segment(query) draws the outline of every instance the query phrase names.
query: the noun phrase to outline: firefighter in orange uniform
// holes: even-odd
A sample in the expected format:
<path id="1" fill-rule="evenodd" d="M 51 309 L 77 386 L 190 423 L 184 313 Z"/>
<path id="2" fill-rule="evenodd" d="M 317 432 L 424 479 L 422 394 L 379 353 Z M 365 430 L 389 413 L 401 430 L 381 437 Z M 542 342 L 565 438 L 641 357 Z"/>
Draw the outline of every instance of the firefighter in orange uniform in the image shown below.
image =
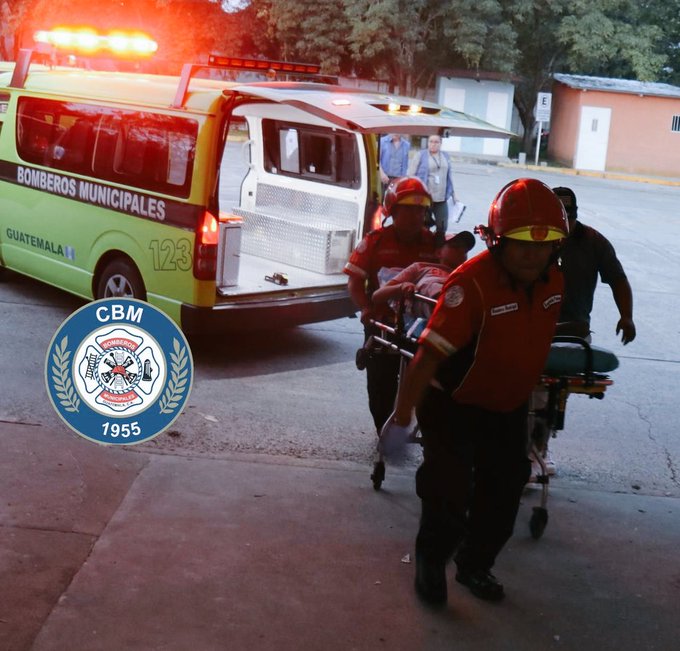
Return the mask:
<path id="1" fill-rule="evenodd" d="M 344 270 L 349 277 L 348 290 L 353 300 L 360 310 L 366 338 L 379 331 L 370 324 L 370 319 L 390 319 L 390 309 L 384 305 L 374 306 L 371 300 L 372 293 L 379 287 L 378 274 L 382 268 L 404 268 L 417 261 L 436 262 L 434 235 L 423 225 L 431 204 L 431 198 L 424 184 L 417 177 L 401 177 L 390 182 L 384 196 L 383 213 L 394 222 L 390 225 L 373 231 L 366 235 L 353 252 Z M 400 355 L 384 350 L 372 351 L 366 362 L 369 407 L 378 433 L 393 410 L 397 389 Z"/>
<path id="2" fill-rule="evenodd" d="M 455 553 L 456 580 L 469 588 L 476 597 L 493 601 L 503 599 L 504 589 L 491 572 L 496 557 L 512 534 L 521 494 L 530 472 L 527 450 L 527 403 L 545 364 L 561 305 L 563 281 L 556 262 L 558 244 L 569 232 L 563 205 L 549 187 L 534 179 L 518 179 L 505 186 L 492 202 L 487 226 L 477 227 L 489 249 L 458 267 L 448 279 L 427 327 L 420 339 L 417 354 L 409 365 L 394 414 L 390 417 L 380 437 L 384 451 L 403 443 L 415 406 L 423 438 L 424 460 L 416 475 L 416 491 L 421 500 L 421 520 L 416 542 L 416 591 L 421 599 L 432 606 L 447 603 L 446 563 Z"/>

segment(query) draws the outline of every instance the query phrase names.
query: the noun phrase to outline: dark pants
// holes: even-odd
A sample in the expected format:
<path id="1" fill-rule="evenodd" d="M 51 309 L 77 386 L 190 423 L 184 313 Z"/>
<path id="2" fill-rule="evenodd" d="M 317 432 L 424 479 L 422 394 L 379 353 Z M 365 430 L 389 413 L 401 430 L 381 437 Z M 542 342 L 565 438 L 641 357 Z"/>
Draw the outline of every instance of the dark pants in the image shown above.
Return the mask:
<path id="1" fill-rule="evenodd" d="M 445 201 L 441 202 L 432 202 L 432 213 L 436 229 L 435 234 L 435 243 L 437 247 L 442 246 L 445 240 L 445 236 L 448 226 L 448 203 Z"/>
<path id="2" fill-rule="evenodd" d="M 494 564 L 496 557 L 512 534 L 522 492 L 530 473 L 531 465 L 527 455 L 527 406 L 508 413 L 491 412 L 474 406 L 456 404 L 442 391 L 429 389 L 418 411 L 418 420 L 422 431 L 424 460 L 416 474 L 416 491 L 422 502 L 421 524 L 416 541 L 417 552 L 436 560 L 447 560 L 456 552 L 456 562 L 459 568 L 489 570 Z"/>
<path id="3" fill-rule="evenodd" d="M 367 387 L 369 402 L 369 408 L 378 434 L 384 424 L 393 411 L 398 387 L 400 360 L 400 354 L 389 353 L 384 349 L 373 349 L 366 363 L 367 381 Z M 376 334 L 378 332 L 365 327 L 365 336 L 367 340 L 371 333 Z"/>
<path id="4" fill-rule="evenodd" d="M 369 401 L 369 408 L 373 418 L 376 429 L 378 433 L 393 411 L 397 393 L 400 358 L 399 354 L 391 354 L 384 352 L 374 352 L 367 361 L 366 369 L 367 373 L 367 386 Z"/>

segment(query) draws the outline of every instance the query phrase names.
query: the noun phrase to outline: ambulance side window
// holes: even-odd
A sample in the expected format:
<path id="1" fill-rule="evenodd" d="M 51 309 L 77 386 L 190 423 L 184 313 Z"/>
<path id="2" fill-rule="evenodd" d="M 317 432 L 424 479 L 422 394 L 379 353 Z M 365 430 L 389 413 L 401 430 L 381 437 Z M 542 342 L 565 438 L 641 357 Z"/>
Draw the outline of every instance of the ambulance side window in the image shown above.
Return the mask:
<path id="1" fill-rule="evenodd" d="M 265 118 L 262 123 L 263 137 L 264 167 L 267 172 L 292 176 L 353 188 L 359 187 L 360 183 L 359 157 L 356 139 L 353 134 L 326 128 L 306 125 L 292 125 Z"/>
<path id="2" fill-rule="evenodd" d="M 303 165 L 306 173 L 311 175 L 327 177 L 329 180 L 333 180 L 333 160 L 334 156 L 332 135 L 324 135 L 312 133 L 303 133 L 302 148 Z"/>
<path id="3" fill-rule="evenodd" d="M 193 120 L 141 112 L 137 113 L 117 110 L 109 113 L 103 121 L 99 131 L 99 137 L 94 158 L 94 169 L 101 178 L 115 182 L 169 194 L 186 197 L 190 191 L 197 136 L 197 123 Z"/>
<path id="4" fill-rule="evenodd" d="M 25 97 L 19 99 L 17 118 L 17 151 L 24 161 L 90 177 L 181 197 L 188 197 L 191 186 L 198 128 L 196 120 L 166 115 Z"/>
<path id="5" fill-rule="evenodd" d="M 54 129 L 54 114 L 45 109 L 40 101 L 19 99 L 17 126 L 17 148 L 20 156 L 28 162 L 42 165 L 53 137 Z"/>

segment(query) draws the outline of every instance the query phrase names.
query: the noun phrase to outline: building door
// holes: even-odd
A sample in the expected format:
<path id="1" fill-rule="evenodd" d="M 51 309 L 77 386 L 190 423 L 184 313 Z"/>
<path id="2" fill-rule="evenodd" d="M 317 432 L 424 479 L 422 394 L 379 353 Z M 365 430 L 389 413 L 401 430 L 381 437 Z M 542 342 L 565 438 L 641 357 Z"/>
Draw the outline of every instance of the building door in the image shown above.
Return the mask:
<path id="1" fill-rule="evenodd" d="M 574 167 L 578 169 L 604 171 L 606 164 L 609 131 L 611 116 L 611 108 L 584 106 L 581 109 L 581 115 Z"/>

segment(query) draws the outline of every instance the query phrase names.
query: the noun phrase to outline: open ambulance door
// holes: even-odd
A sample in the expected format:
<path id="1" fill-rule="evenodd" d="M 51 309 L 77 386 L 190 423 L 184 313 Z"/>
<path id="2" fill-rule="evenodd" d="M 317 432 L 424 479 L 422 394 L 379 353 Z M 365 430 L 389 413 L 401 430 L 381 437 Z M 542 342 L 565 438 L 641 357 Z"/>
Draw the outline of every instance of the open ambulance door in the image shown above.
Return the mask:
<path id="1" fill-rule="evenodd" d="M 378 155 L 378 135 L 387 133 L 508 138 L 515 134 L 465 114 L 432 103 L 322 84 L 291 82 L 265 82 L 231 85 L 222 91 L 229 116 L 248 125 L 248 140 L 240 153 L 235 143 L 222 159 L 220 170 L 221 184 L 235 189 L 237 183 L 224 183 L 228 166 L 237 158 L 246 163 L 245 176 L 241 175 L 239 196 L 220 196 L 220 210 L 234 219 L 241 235 L 232 257 L 238 262 L 237 273 L 218 273 L 217 293 L 225 304 L 260 299 L 318 302 L 320 314 L 298 322 L 335 318 L 354 311 L 346 291 L 346 277 L 342 272 L 352 250 L 369 229 L 381 197 Z M 218 260 L 229 258 L 230 246 L 223 244 L 236 239 L 225 232 L 219 236 Z M 330 295 L 339 297 L 336 313 L 322 305 Z"/>
<path id="2" fill-rule="evenodd" d="M 381 188 L 378 171 L 377 135 L 391 133 L 425 136 L 429 135 L 508 138 L 516 134 L 469 115 L 429 102 L 325 84 L 292 82 L 263 82 L 231 86 L 222 92 L 233 108 L 232 115 L 245 117 L 248 121 L 253 142 L 250 171 L 243 182 L 239 207 L 257 212 L 257 206 L 274 204 L 309 207 L 310 203 L 315 205 L 313 221 L 321 219 L 321 209 L 338 228 L 354 230 L 355 244 L 370 228 L 369 221 L 381 199 Z M 291 161 L 284 153 L 294 152 L 298 158 Z M 321 204 L 314 195 L 322 196 Z"/>

